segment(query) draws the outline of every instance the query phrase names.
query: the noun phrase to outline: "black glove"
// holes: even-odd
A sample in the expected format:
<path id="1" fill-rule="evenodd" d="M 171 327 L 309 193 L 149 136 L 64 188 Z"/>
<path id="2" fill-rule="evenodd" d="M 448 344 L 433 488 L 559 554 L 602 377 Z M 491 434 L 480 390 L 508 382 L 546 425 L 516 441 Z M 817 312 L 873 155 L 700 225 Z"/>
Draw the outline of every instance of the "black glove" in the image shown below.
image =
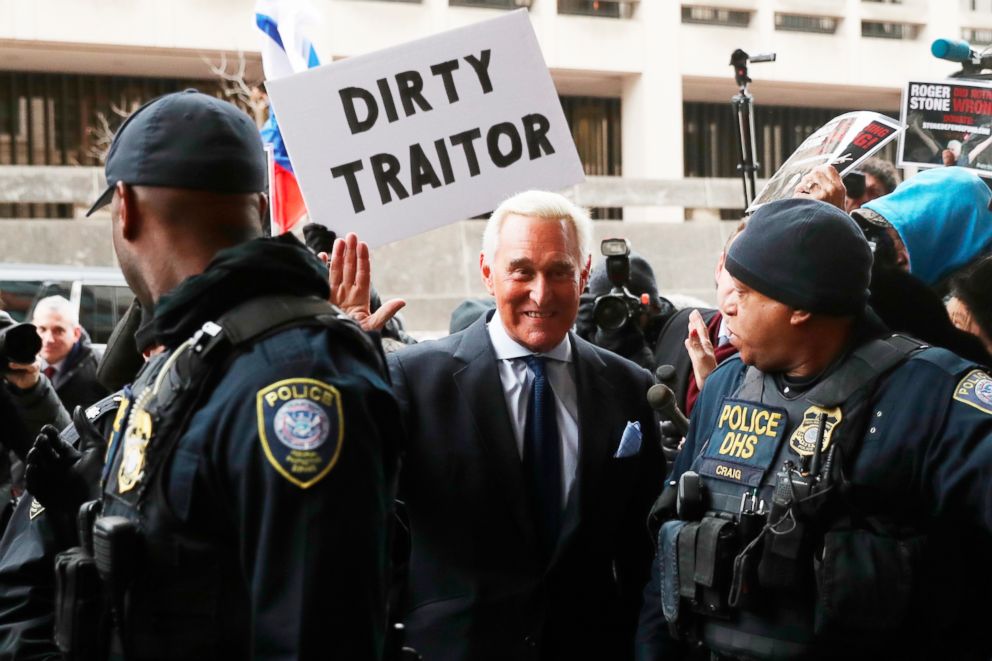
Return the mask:
<path id="1" fill-rule="evenodd" d="M 82 407 L 76 406 L 73 415 L 73 424 L 79 436 L 78 450 L 59 436 L 58 430 L 49 424 L 42 428 L 26 458 L 25 482 L 27 489 L 37 501 L 48 509 L 58 511 L 74 517 L 82 503 L 99 498 L 99 482 L 106 451 L 106 442 L 90 420 L 86 416 Z"/>
<path id="2" fill-rule="evenodd" d="M 668 420 L 663 420 L 660 424 L 660 428 L 662 451 L 668 465 L 672 464 L 680 451 L 682 443 L 684 439 L 674 423 Z"/>
<path id="3" fill-rule="evenodd" d="M 322 225 L 311 222 L 304 225 L 302 229 L 306 245 L 314 254 L 325 252 L 329 255 L 332 251 L 336 236 L 335 232 Z"/>

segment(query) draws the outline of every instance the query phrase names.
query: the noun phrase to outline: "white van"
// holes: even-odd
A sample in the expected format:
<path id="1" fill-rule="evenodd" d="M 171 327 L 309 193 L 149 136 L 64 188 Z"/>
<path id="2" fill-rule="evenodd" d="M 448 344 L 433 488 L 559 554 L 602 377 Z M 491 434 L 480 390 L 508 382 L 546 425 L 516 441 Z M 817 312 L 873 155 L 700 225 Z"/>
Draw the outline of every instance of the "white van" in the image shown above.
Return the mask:
<path id="1" fill-rule="evenodd" d="M 89 267 L 35 264 L 0 264 L 0 309 L 7 311 L 16 321 L 30 321 L 34 306 L 41 298 L 53 295 L 61 295 L 69 299 L 78 311 L 80 323 L 89 334 L 92 342 L 96 344 L 105 344 L 117 322 L 131 303 L 133 296 L 119 268 L 113 267 Z"/>

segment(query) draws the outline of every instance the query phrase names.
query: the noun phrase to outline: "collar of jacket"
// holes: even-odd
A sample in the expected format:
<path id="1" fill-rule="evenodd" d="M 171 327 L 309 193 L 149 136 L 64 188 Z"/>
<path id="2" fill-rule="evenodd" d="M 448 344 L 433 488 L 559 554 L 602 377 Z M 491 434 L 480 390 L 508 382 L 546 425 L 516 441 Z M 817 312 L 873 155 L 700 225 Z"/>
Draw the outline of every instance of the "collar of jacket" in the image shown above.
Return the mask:
<path id="1" fill-rule="evenodd" d="M 297 296 L 316 296 L 326 300 L 330 293 L 326 266 L 290 233 L 276 237 L 256 239 L 219 251 L 203 273 L 187 278 L 171 291 L 161 297 L 154 310 L 153 331 L 157 341 L 167 347 L 174 348 L 187 339 L 206 322 L 215 319 L 244 301 L 263 296 L 283 294 Z"/>

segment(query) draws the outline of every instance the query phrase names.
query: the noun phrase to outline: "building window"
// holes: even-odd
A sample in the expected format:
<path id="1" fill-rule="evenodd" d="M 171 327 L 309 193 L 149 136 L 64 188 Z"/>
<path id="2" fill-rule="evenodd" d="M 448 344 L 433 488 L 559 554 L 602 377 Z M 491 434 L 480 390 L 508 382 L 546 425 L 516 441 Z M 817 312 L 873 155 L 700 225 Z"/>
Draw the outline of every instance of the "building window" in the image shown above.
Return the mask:
<path id="1" fill-rule="evenodd" d="M 806 32 L 827 34 L 831 34 L 835 33 L 839 23 L 838 19 L 831 17 L 776 13 L 775 16 L 775 24 L 776 30 Z"/>
<path id="2" fill-rule="evenodd" d="M 708 7 L 688 6 L 682 6 L 682 24 L 703 24 L 736 27 L 748 27 L 750 20 L 751 12 Z"/>
<path id="3" fill-rule="evenodd" d="M 99 165 L 112 136 L 126 115 L 148 100 L 160 95 L 193 87 L 210 94 L 220 94 L 218 81 L 26 72 L 0 72 L 0 165 Z M 69 204 L 18 204 L 0 203 L 0 218 L 71 218 L 73 210 Z"/>
<path id="4" fill-rule="evenodd" d="M 882 38 L 891 39 L 912 40 L 916 38 L 918 31 L 918 26 L 906 23 L 872 21 L 862 21 L 862 36 L 870 38 Z"/>
<path id="5" fill-rule="evenodd" d="M 962 9 L 969 11 L 983 13 L 992 13 L 992 0 L 961 0 L 961 5 Z"/>
<path id="6" fill-rule="evenodd" d="M 449 0 L 449 6 L 476 7 L 502 9 L 515 9 L 523 7 L 529 7 L 531 3 L 530 0 Z"/>
<path id="7" fill-rule="evenodd" d="M 962 39 L 966 41 L 971 45 L 978 45 L 983 46 L 992 45 L 992 29 L 984 28 L 961 28 Z"/>
<path id="8" fill-rule="evenodd" d="M 582 15 L 615 18 L 630 18 L 636 6 L 640 0 L 558 0 L 558 14 Z"/>
<path id="9" fill-rule="evenodd" d="M 622 176 L 621 159 L 621 99 L 592 97 L 562 96 L 560 99 L 566 120 L 570 128 L 585 174 L 591 176 Z M 597 208 L 591 210 L 594 219 L 622 219 L 620 208 Z"/>
<path id="10" fill-rule="evenodd" d="M 686 177 L 740 178 L 737 168 L 740 156 L 736 131 L 736 117 L 729 103 L 683 102 L 683 131 L 684 171 Z M 754 108 L 755 130 L 755 157 L 759 165 L 758 178 L 769 178 L 807 137 L 831 119 L 850 110 L 837 109 L 766 105 L 760 104 Z M 881 150 L 877 157 L 895 163 L 897 145 L 894 141 Z M 743 209 L 721 210 L 721 217 L 728 220 L 740 218 Z M 874 110 L 892 115 L 898 111 L 876 108 Z"/>

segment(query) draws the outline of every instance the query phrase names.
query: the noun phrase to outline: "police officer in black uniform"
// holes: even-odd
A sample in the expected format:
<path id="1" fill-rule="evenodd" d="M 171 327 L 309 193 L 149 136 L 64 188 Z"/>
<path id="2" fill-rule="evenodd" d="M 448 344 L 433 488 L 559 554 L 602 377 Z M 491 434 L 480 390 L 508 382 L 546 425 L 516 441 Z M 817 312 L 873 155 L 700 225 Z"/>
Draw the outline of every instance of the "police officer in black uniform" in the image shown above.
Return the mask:
<path id="1" fill-rule="evenodd" d="M 710 376 L 694 410 L 686 443 L 654 512 L 658 545 L 655 575 L 647 588 L 638 641 L 640 659 L 671 659 L 692 651 L 715 658 L 989 658 L 990 645 L 982 624 L 988 616 L 988 537 L 992 527 L 992 382 L 987 370 L 946 351 L 888 333 L 866 305 L 871 261 L 869 246 L 852 219 L 828 203 L 792 198 L 762 206 L 727 255 L 726 266 L 736 286 L 722 307 L 739 356 L 725 362 Z"/>
<path id="2" fill-rule="evenodd" d="M 117 133 L 106 163 L 108 188 L 93 209 L 110 204 L 115 249 L 128 283 L 144 306 L 154 306 L 153 333 L 163 352 L 152 357 L 125 392 L 110 439 L 99 504 L 81 508 L 81 545 L 57 559 L 56 643 L 68 652 L 135 659 L 375 659 L 382 653 L 386 623 L 387 533 L 395 481 L 398 413 L 386 380 L 381 355 L 362 331 L 328 302 L 327 268 L 293 237 L 259 238 L 265 211 L 265 156 L 251 118 L 226 102 L 190 90 L 156 99 L 132 114 Z M 92 615 L 94 570 L 107 617 Z M 96 622 L 101 639 L 79 622 Z"/>

